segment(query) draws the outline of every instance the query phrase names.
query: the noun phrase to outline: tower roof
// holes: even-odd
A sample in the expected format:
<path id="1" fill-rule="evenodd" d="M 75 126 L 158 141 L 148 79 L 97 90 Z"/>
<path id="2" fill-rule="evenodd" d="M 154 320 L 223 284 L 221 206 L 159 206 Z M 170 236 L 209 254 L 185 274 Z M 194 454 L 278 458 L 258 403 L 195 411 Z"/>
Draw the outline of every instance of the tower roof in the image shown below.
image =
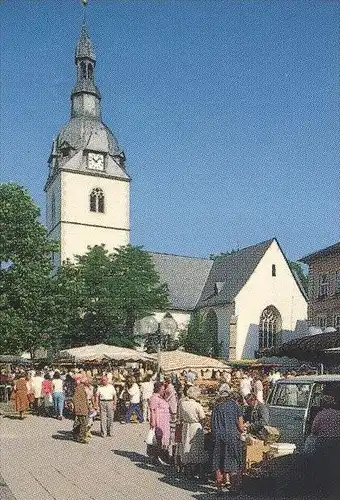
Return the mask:
<path id="1" fill-rule="evenodd" d="M 89 36 L 87 26 L 84 18 L 79 39 L 75 46 L 76 82 L 71 93 L 71 117 L 67 124 L 63 126 L 53 145 L 53 151 L 49 159 L 50 168 L 48 181 L 52 179 L 59 169 L 66 169 L 78 172 L 89 173 L 87 165 L 87 155 L 89 151 L 97 152 L 106 156 L 105 171 L 95 173 L 98 175 L 126 179 L 130 179 L 125 170 L 125 156 L 111 130 L 102 121 L 100 104 L 101 98 L 99 90 L 95 84 L 95 74 L 96 58 L 93 44 Z"/>
<path id="2" fill-rule="evenodd" d="M 84 21 L 81 31 L 80 38 L 76 46 L 75 57 L 76 61 L 78 59 L 86 58 L 90 59 L 95 62 L 96 58 L 93 44 L 89 36 L 86 23 Z"/>

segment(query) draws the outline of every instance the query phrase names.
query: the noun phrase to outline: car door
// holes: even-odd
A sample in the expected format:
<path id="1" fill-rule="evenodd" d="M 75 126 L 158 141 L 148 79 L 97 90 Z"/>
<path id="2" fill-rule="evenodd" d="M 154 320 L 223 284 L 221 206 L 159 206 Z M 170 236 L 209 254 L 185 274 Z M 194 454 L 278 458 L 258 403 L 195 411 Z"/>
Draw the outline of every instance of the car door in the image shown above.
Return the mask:
<path id="1" fill-rule="evenodd" d="M 306 419 L 311 391 L 311 383 L 295 383 L 292 379 L 292 382 L 286 383 L 277 382 L 269 397 L 268 401 L 270 414 L 270 425 L 279 429 L 280 433 L 280 442 L 292 443 L 296 444 L 298 450 L 302 448 L 304 440 L 305 427 Z"/>

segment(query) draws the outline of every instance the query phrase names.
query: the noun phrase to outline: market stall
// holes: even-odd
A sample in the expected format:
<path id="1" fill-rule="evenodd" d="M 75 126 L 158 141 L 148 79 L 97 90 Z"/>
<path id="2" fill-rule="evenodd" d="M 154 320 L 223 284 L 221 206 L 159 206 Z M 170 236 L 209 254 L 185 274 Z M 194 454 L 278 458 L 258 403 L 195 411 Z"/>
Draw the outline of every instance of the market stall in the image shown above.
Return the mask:
<path id="1" fill-rule="evenodd" d="M 319 333 L 294 339 L 279 346 L 265 349 L 260 353 L 264 356 L 272 356 L 293 358 L 301 361 L 325 364 L 329 368 L 340 365 L 340 330 L 335 331 Z"/>
<path id="2" fill-rule="evenodd" d="M 95 360 L 129 361 L 146 361 L 147 359 L 144 354 L 133 349 L 126 348 L 103 344 L 98 344 L 96 345 L 90 345 L 68 349 L 60 351 L 59 356 L 61 358 L 70 358 L 75 361 L 79 362 Z"/>
<path id="3" fill-rule="evenodd" d="M 190 370 L 195 373 L 198 379 L 210 379 L 215 373 L 215 376 L 220 376 L 223 371 L 230 371 L 230 365 L 229 365 L 222 361 L 208 356 L 202 356 L 179 350 L 171 351 L 162 352 L 160 358 L 160 366 L 164 374 L 165 373 L 175 373 L 179 374 L 186 370 L 186 371 Z M 157 361 L 157 354 L 150 354 L 146 357 Z"/>

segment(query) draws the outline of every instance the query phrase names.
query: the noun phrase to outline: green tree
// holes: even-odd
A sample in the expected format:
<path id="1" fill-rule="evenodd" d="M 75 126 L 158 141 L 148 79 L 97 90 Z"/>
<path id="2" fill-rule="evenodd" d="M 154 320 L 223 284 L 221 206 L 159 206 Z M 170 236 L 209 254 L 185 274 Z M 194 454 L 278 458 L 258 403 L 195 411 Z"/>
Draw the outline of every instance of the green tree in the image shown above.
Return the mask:
<path id="1" fill-rule="evenodd" d="M 128 338 L 132 338 L 135 321 L 150 314 L 156 310 L 163 310 L 169 307 L 168 289 L 166 284 L 161 284 L 159 276 L 154 266 L 150 255 L 139 246 L 128 245 L 115 250 L 117 251 L 112 255 L 112 272 L 114 279 L 114 283 L 115 293 L 117 297 L 119 310 L 122 315 L 122 325 L 124 333 Z"/>
<path id="2" fill-rule="evenodd" d="M 52 320 L 53 298 L 51 294 L 51 252 L 56 249 L 56 244 L 48 240 L 46 229 L 38 220 L 40 212 L 27 191 L 16 184 L 0 184 L 0 322 L 1 326 L 0 347 L 1 352 L 16 353 L 26 350 L 34 355 L 35 350 L 43 345 L 45 341 L 45 336 Z"/>
<path id="3" fill-rule="evenodd" d="M 102 246 L 91 247 L 85 255 L 76 257 L 75 263 L 66 262 L 59 270 L 55 278 L 55 286 L 58 292 L 56 302 L 59 311 L 65 310 L 64 319 L 58 325 L 60 345 L 66 347 L 73 345 L 105 343 L 130 347 L 134 345 L 133 329 L 136 320 L 151 313 L 156 310 L 165 308 L 169 305 L 167 287 L 159 283 L 159 276 L 155 269 L 150 256 L 139 247 L 129 246 L 118 248 L 111 254 Z"/>
<path id="4" fill-rule="evenodd" d="M 220 257 L 228 256 L 236 253 L 240 250 L 238 249 L 232 249 L 231 251 L 223 252 L 222 252 L 219 254 L 210 254 L 209 258 L 211 259 L 209 260 L 215 260 Z"/>
<path id="5" fill-rule="evenodd" d="M 181 342 L 186 351 L 205 356 L 211 355 L 217 357 L 221 354 L 221 347 L 218 342 L 217 331 L 217 325 L 211 314 L 204 314 L 198 311 L 193 314 L 188 326 L 187 333 L 181 337 Z"/>
<path id="6" fill-rule="evenodd" d="M 301 284 L 306 294 L 307 296 L 308 294 L 308 277 L 305 273 L 302 264 L 298 262 L 291 261 L 290 260 L 289 265 L 292 271 L 297 277 Z"/>

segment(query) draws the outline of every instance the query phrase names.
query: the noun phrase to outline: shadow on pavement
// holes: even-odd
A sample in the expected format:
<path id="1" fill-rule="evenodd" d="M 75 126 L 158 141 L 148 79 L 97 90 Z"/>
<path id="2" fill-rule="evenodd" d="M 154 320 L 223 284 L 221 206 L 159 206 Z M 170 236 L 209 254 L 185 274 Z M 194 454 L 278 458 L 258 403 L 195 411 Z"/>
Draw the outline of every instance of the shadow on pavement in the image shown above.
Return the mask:
<path id="1" fill-rule="evenodd" d="M 52 438 L 58 440 L 67 440 L 74 441 L 72 431 L 65 431 L 61 430 L 56 432 L 58 433 L 53 435 L 52 434 Z"/>
<path id="2" fill-rule="evenodd" d="M 202 499 L 215 498 L 216 496 L 214 489 L 203 483 L 193 480 L 192 480 L 181 474 L 176 472 L 174 468 L 170 466 L 157 465 L 153 465 L 150 457 L 132 451 L 112 450 L 115 454 L 129 458 L 137 467 L 153 472 L 162 473 L 163 477 L 159 478 L 159 481 L 178 488 L 195 493 L 200 494 L 197 498 Z"/>
<path id="3" fill-rule="evenodd" d="M 91 429 L 91 434 L 92 436 L 101 437 L 101 433 L 100 431 L 92 430 Z"/>
<path id="4" fill-rule="evenodd" d="M 22 420 L 22 421 L 26 419 L 27 417 L 28 416 L 24 416 L 23 418 L 18 415 L 14 414 L 7 414 L 3 415 L 3 418 L 5 418 L 13 420 Z"/>
<path id="5" fill-rule="evenodd" d="M 151 462 L 149 458 L 149 457 L 146 456 L 132 451 L 113 450 L 111 450 L 115 453 L 114 454 L 128 458 L 133 462 L 149 463 L 151 466 Z"/>

